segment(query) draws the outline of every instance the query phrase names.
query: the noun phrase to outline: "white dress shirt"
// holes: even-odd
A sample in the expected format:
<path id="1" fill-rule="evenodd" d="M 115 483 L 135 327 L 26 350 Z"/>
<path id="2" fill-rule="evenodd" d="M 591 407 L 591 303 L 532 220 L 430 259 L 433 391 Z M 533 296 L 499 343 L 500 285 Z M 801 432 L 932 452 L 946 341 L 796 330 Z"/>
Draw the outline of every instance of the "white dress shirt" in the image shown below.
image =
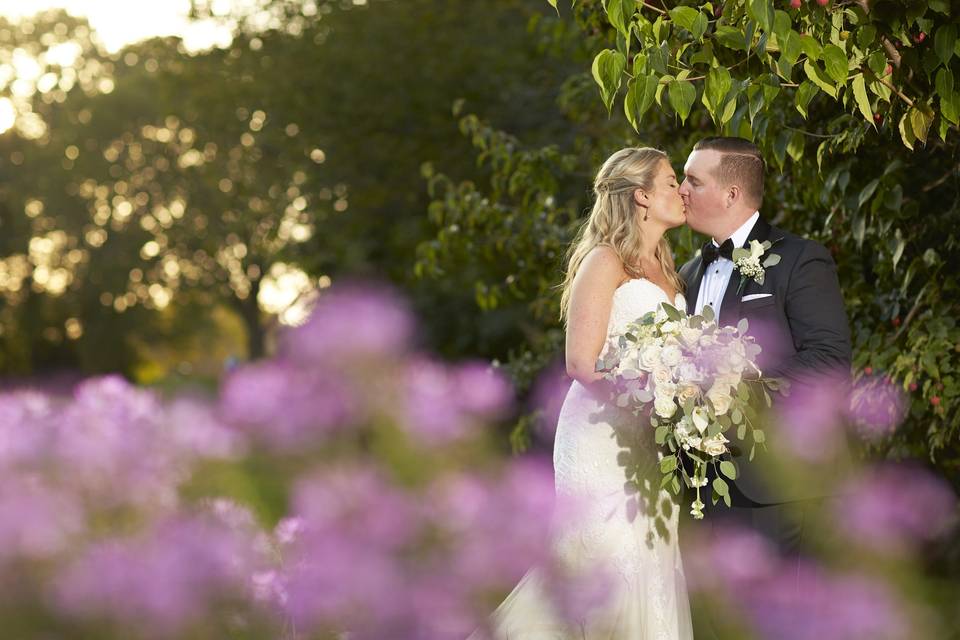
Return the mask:
<path id="1" fill-rule="evenodd" d="M 704 306 L 709 304 L 713 309 L 717 317 L 719 317 L 721 305 L 731 276 L 734 269 L 734 264 L 731 260 L 724 257 L 719 257 L 708 265 L 701 282 L 695 309 L 695 314 L 700 314 Z M 755 212 L 745 223 L 734 232 L 730 238 L 735 249 L 743 246 L 759 217 L 759 212 Z M 719 248 L 719 243 L 713 238 L 712 243 Z"/>

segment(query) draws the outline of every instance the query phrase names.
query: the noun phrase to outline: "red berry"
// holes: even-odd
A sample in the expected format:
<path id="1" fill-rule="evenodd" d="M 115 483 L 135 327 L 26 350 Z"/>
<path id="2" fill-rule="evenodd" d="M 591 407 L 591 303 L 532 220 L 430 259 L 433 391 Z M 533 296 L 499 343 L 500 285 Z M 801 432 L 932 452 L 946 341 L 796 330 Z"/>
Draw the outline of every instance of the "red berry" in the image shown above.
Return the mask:
<path id="1" fill-rule="evenodd" d="M 818 4 L 821 6 L 826 6 L 829 2 L 829 0 L 817 0 Z"/>
<path id="2" fill-rule="evenodd" d="M 926 33 L 925 32 L 921 32 L 916 36 L 916 41 L 917 43 L 921 43 L 925 41 L 926 37 Z"/>
<path id="3" fill-rule="evenodd" d="M 892 323 L 894 327 L 898 327 L 901 325 L 901 321 L 900 317 L 895 317 L 892 319 Z"/>
<path id="4" fill-rule="evenodd" d="M 879 113 L 874 113 L 873 118 L 874 122 L 878 125 L 882 124 L 883 120 L 883 116 Z"/>
<path id="5" fill-rule="evenodd" d="M 891 64 L 887 64 L 884 71 L 884 75 L 889 75 L 893 72 L 893 68 Z"/>
<path id="6" fill-rule="evenodd" d="M 791 0 L 790 3 L 790 7 L 794 9 L 798 9 L 800 8 L 802 3 L 801 0 Z"/>
<path id="7" fill-rule="evenodd" d="M 918 386 L 916 382 L 911 382 L 909 385 L 909 389 L 911 392 L 915 392 L 917 390 Z"/>
<path id="8" fill-rule="evenodd" d="M 938 396 L 932 396 L 930 400 L 931 404 L 934 406 L 939 406 L 941 401 L 940 397 Z"/>
<path id="9" fill-rule="evenodd" d="M 864 374 L 869 376 L 873 374 L 873 370 L 872 367 L 868 366 L 864 368 Z"/>

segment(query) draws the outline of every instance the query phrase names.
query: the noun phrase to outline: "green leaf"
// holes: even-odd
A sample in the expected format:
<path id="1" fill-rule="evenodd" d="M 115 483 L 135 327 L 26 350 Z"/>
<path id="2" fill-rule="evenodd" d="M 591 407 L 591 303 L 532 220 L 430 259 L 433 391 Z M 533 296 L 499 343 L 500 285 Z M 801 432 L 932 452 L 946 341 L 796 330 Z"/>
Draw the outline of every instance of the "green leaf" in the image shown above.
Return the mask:
<path id="1" fill-rule="evenodd" d="M 557 13 L 559 17 L 558 0 L 547 0 L 548 4 L 554 8 L 557 12 Z"/>
<path id="2" fill-rule="evenodd" d="M 845 84 L 847 78 L 848 66 L 848 60 L 844 51 L 839 47 L 833 44 L 828 44 L 823 50 L 823 58 L 827 74 L 838 84 Z"/>
<path id="3" fill-rule="evenodd" d="M 868 61 L 868 66 L 873 73 L 879 77 L 883 77 L 888 61 L 885 52 L 881 51 L 876 51 L 869 56 Z"/>
<path id="4" fill-rule="evenodd" d="M 809 60 L 805 60 L 803 66 L 804 70 L 809 80 L 827 94 L 833 98 L 837 98 L 837 90 L 835 85 L 831 80 L 819 66 Z"/>
<path id="5" fill-rule="evenodd" d="M 720 461 L 719 468 L 720 472 L 724 474 L 728 479 L 735 480 L 737 477 L 737 473 L 736 466 L 730 461 Z"/>
<path id="6" fill-rule="evenodd" d="M 780 45 L 781 50 L 783 49 L 784 41 L 787 37 L 787 35 L 791 28 L 791 20 L 788 14 L 784 11 L 780 10 L 776 10 L 774 13 L 773 31 L 776 36 L 777 40 Z"/>
<path id="7" fill-rule="evenodd" d="M 879 184 L 879 179 L 874 179 L 865 186 L 861 191 L 858 197 L 858 208 L 861 208 L 872 196 Z"/>
<path id="8" fill-rule="evenodd" d="M 943 64 L 947 65 L 954 53 L 955 46 L 957 43 L 957 28 L 955 24 L 947 24 L 938 28 L 934 37 L 934 49 L 938 57 Z"/>
<path id="9" fill-rule="evenodd" d="M 715 491 L 721 496 L 725 496 L 729 494 L 729 486 L 725 480 L 718 476 L 713 481 L 712 486 Z"/>
<path id="10" fill-rule="evenodd" d="M 677 467 L 677 460 L 676 456 L 668 456 L 663 458 L 660 462 L 660 468 L 662 473 L 668 473 L 675 470 Z"/>
<path id="11" fill-rule="evenodd" d="M 815 61 L 819 60 L 822 54 L 822 48 L 819 42 L 809 34 L 805 34 L 800 37 L 800 45 L 803 51 L 811 61 Z"/>
<path id="12" fill-rule="evenodd" d="M 718 43 L 727 48 L 734 50 L 746 51 L 747 47 L 743 32 L 740 29 L 726 25 L 721 25 L 716 28 L 714 35 Z"/>
<path id="13" fill-rule="evenodd" d="M 898 263 L 902 257 L 905 247 L 906 241 L 902 235 L 901 229 L 897 228 L 895 234 L 895 239 L 896 243 L 892 259 L 893 269 L 896 270 Z"/>
<path id="14" fill-rule="evenodd" d="M 670 83 L 669 90 L 669 101 L 671 106 L 680 117 L 683 123 L 689 115 L 692 106 L 696 98 L 696 88 L 691 82 L 680 80 Z"/>
<path id="15" fill-rule="evenodd" d="M 704 13 L 700 12 L 697 16 L 697 18 L 692 26 L 691 32 L 698 41 L 702 42 L 709 25 L 708 17 Z"/>
<path id="16" fill-rule="evenodd" d="M 936 90 L 939 96 L 941 115 L 944 119 L 954 124 L 958 124 L 958 118 L 960 118 L 960 96 L 953 91 L 954 87 L 954 78 L 951 70 L 942 67 L 939 71 L 936 77 Z"/>
<path id="17" fill-rule="evenodd" d="M 765 442 L 765 435 L 764 431 L 757 429 L 753 429 L 753 439 L 755 443 L 759 444 Z"/>
<path id="18" fill-rule="evenodd" d="M 625 37 L 628 35 L 629 24 L 636 6 L 635 0 L 605 0 L 605 8 L 609 22 L 619 33 Z"/>
<path id="19" fill-rule="evenodd" d="M 731 79 L 729 71 L 724 67 L 716 67 L 709 70 L 706 78 L 704 91 L 701 100 L 713 117 L 715 121 L 719 121 L 720 112 L 725 98 L 731 87 Z"/>
<path id="20" fill-rule="evenodd" d="M 808 116 L 808 106 L 813 97 L 819 92 L 818 88 L 812 81 L 806 80 L 801 83 L 796 94 L 796 108 L 806 120 Z"/>
<path id="21" fill-rule="evenodd" d="M 781 256 L 777 254 L 770 254 L 764 261 L 761 265 L 765 268 L 773 267 L 780 263 L 781 259 Z"/>
<path id="22" fill-rule="evenodd" d="M 624 104 L 624 109 L 628 120 L 635 130 L 638 130 L 643 117 L 653 103 L 658 85 L 657 77 L 652 76 L 642 76 L 628 83 L 628 90 Z"/>
<path id="23" fill-rule="evenodd" d="M 924 105 L 925 108 L 911 107 L 908 112 L 913 132 L 917 140 L 925 143 L 928 135 L 929 129 L 934 119 L 934 115 L 932 111 Z"/>
<path id="24" fill-rule="evenodd" d="M 872 125 L 874 125 L 872 108 L 866 90 L 866 85 L 864 75 L 860 74 L 853 79 L 852 86 L 853 92 L 857 106 L 864 118 Z"/>
<path id="25" fill-rule="evenodd" d="M 666 441 L 667 436 L 669 432 L 669 426 L 664 425 L 656 428 L 655 435 L 655 440 L 656 444 L 661 445 Z"/>
<path id="26" fill-rule="evenodd" d="M 696 9 L 686 6 L 679 6 L 670 10 L 669 14 L 675 25 L 692 32 L 695 21 L 700 14 Z"/>
<path id="27" fill-rule="evenodd" d="M 593 76 L 600 88 L 601 96 L 609 115 L 611 111 L 612 103 L 621 84 L 622 76 L 626 66 L 626 59 L 622 53 L 610 49 L 606 49 L 597 54 L 593 62 L 592 69 Z"/>
<path id="28" fill-rule="evenodd" d="M 774 24 L 774 8 L 771 0 L 750 0 L 747 9 L 747 14 L 750 18 L 754 19 L 762 30 L 766 32 L 771 32 Z"/>
<path id="29" fill-rule="evenodd" d="M 801 44 L 801 37 L 796 31 L 790 30 L 785 37 L 781 44 L 781 57 L 791 65 L 795 64 L 803 52 Z"/>

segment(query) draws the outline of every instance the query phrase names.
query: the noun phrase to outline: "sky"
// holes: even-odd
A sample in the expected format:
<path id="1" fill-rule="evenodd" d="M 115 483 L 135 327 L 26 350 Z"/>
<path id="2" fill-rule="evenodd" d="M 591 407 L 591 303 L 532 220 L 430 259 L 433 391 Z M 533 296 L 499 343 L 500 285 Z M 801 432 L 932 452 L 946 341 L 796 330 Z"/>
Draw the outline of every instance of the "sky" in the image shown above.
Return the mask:
<path id="1" fill-rule="evenodd" d="M 133 42 L 155 36 L 180 35 L 188 49 L 197 50 L 216 45 L 224 46 L 230 42 L 229 29 L 211 22 L 191 23 L 187 18 L 191 0 L 0 0 L 0 14 L 13 19 L 52 8 L 63 8 L 73 15 L 86 17 L 108 50 L 114 52 Z M 233 0 L 220 0 L 226 4 Z"/>

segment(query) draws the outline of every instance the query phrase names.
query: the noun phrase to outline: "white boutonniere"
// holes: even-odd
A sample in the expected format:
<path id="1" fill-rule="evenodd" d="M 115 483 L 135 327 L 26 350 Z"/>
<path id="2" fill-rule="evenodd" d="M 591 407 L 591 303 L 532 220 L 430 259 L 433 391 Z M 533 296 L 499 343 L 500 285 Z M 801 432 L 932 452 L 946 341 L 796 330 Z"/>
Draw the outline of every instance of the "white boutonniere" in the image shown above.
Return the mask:
<path id="1" fill-rule="evenodd" d="M 748 248 L 737 248 L 733 250 L 732 257 L 735 267 L 740 273 L 740 281 L 738 289 L 738 295 L 741 293 L 748 279 L 753 279 L 758 285 L 763 285 L 764 281 L 766 268 L 774 266 L 780 262 L 781 258 L 778 254 L 768 253 L 774 244 L 780 240 L 772 242 L 768 241 L 760 242 L 752 239 Z"/>

